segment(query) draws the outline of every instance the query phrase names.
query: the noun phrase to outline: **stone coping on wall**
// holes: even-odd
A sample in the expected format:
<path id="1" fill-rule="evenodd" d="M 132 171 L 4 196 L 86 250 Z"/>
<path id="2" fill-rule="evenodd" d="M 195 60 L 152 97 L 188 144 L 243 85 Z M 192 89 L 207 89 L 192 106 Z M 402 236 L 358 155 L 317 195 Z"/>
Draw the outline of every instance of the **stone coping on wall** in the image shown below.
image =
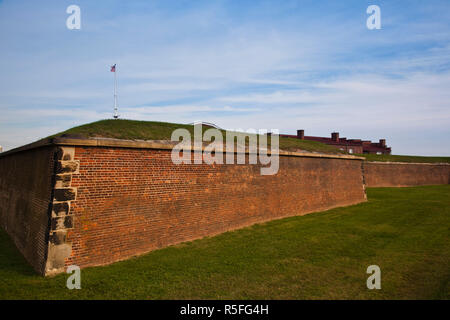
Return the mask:
<path id="1" fill-rule="evenodd" d="M 42 147 L 55 145 L 66 146 L 106 147 L 115 147 L 126 148 L 143 149 L 172 150 L 173 148 L 179 142 L 174 142 L 166 140 L 150 140 L 146 141 L 142 140 L 129 140 L 106 138 L 73 138 L 59 137 L 57 138 L 51 138 L 43 139 L 33 143 L 29 144 L 1 153 L 0 152 L 0 157 L 28 150 Z M 344 159 L 353 160 L 365 160 L 365 158 L 351 155 L 328 154 L 312 152 L 294 152 L 281 150 L 277 153 L 281 156 L 301 157 L 324 158 Z M 188 147 L 187 150 L 196 151 L 203 151 L 205 146 L 200 147 Z M 226 152 L 226 148 L 217 148 L 216 151 Z M 248 154 L 250 152 L 247 147 L 244 153 Z M 270 150 L 265 150 L 269 154 L 271 154 Z M 234 151 L 234 153 L 241 153 L 238 151 Z"/>

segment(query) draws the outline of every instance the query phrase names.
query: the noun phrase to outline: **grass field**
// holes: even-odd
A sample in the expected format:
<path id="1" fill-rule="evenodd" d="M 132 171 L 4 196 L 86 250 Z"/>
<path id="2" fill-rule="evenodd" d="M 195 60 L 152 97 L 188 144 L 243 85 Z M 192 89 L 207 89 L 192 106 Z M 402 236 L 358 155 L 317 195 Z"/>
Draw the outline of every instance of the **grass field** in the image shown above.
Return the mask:
<path id="1" fill-rule="evenodd" d="M 396 162 L 419 163 L 450 163 L 450 157 L 441 157 L 421 156 L 417 156 L 395 155 L 386 155 L 366 154 L 358 154 L 358 156 L 365 157 L 369 161 L 392 162 Z"/>
<path id="2" fill-rule="evenodd" d="M 62 274 L 52 278 L 44 278 L 36 275 L 26 263 L 4 232 L 0 232 L 0 299 L 192 299 L 388 299 L 450 299 L 450 185 L 407 188 L 380 188 L 368 189 L 368 202 L 348 207 L 340 208 L 299 217 L 286 218 L 155 251 L 142 256 L 108 266 L 82 269 L 82 290 L 68 290 L 65 286 L 67 275 Z M 366 267 L 374 264 L 381 268 L 381 290 L 367 290 L 366 285 Z"/>
<path id="3" fill-rule="evenodd" d="M 63 132 L 53 135 L 52 137 L 62 136 L 83 137 L 81 138 L 98 137 L 133 140 L 170 140 L 172 132 L 176 129 L 181 128 L 187 129 L 191 134 L 192 138 L 194 134 L 194 125 L 148 121 L 122 120 L 103 120 L 72 128 Z M 338 154 L 343 152 L 334 147 L 315 141 L 308 141 L 291 138 L 280 137 L 280 149 L 293 151 L 298 150 L 313 151 L 317 152 Z M 224 141 L 226 136 L 226 131 L 222 130 Z M 204 130 L 209 128 L 203 127 Z"/>

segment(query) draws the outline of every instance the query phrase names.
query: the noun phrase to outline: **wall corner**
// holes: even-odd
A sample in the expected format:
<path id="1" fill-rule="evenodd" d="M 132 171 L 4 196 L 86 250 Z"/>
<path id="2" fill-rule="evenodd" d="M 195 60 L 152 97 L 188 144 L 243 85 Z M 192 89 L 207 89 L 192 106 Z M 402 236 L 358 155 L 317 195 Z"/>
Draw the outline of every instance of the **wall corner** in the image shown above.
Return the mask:
<path id="1" fill-rule="evenodd" d="M 79 173 L 79 161 L 74 161 L 75 147 L 58 147 L 56 151 L 55 160 L 54 183 L 51 202 L 51 207 L 49 211 L 48 245 L 44 275 L 51 275 L 64 272 L 66 259 L 70 257 L 72 250 L 72 245 L 67 238 L 68 233 L 73 227 L 73 215 L 71 212 L 71 203 L 76 200 L 77 192 L 77 188 L 71 187 L 72 179 L 72 175 Z"/>

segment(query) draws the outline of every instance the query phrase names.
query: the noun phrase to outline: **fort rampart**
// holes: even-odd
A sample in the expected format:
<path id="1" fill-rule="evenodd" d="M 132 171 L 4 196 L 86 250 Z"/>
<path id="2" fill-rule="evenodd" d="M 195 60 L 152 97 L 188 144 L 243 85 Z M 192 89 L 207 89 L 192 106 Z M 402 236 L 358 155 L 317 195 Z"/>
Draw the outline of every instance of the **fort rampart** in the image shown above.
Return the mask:
<path id="1" fill-rule="evenodd" d="M 170 245 L 217 234 L 261 222 L 359 203 L 366 200 L 364 180 L 369 186 L 435 184 L 448 183 L 449 165 L 436 166 L 423 177 L 396 180 L 388 175 L 398 173 L 403 164 L 376 164 L 363 162 L 363 158 L 347 155 L 327 155 L 312 153 L 280 152 L 278 173 L 274 175 L 260 175 L 261 164 L 186 164 L 174 164 L 171 159 L 172 146 L 161 142 L 146 142 L 106 139 L 80 139 L 54 138 L 26 146 L 0 154 L 0 223 L 35 270 L 44 275 L 62 272 L 68 266 L 73 264 L 83 267 L 108 264 Z M 428 171 L 420 166 L 404 175 L 420 175 Z M 390 165 L 398 169 L 387 172 Z M 191 155 L 199 150 L 191 150 Z"/>
<path id="2" fill-rule="evenodd" d="M 450 164 L 440 163 L 410 163 L 388 162 L 364 162 L 364 172 L 365 182 L 367 187 L 401 187 L 425 185 L 429 185 L 450 184 Z"/>

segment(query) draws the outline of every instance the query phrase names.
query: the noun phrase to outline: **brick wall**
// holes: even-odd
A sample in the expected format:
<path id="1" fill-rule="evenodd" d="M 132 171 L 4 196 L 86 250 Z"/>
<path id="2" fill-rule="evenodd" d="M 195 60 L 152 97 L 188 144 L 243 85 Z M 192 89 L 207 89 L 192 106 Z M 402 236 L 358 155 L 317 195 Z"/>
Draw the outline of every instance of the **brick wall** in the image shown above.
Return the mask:
<path id="1" fill-rule="evenodd" d="M 83 267 L 110 263 L 172 244 L 216 234 L 256 223 L 289 216 L 305 214 L 330 208 L 358 203 L 365 200 L 360 160 L 281 156 L 279 173 L 271 176 L 261 176 L 259 165 L 173 165 L 168 150 L 140 149 L 105 147 L 75 147 L 74 161 L 79 162 L 79 172 L 71 176 L 70 188 L 76 193 L 76 198 L 71 202 L 69 216 L 73 217 L 71 227 L 64 230 L 68 232 L 64 243 L 71 246 L 70 257 L 66 259 L 66 266 L 73 264 Z"/>
<path id="2" fill-rule="evenodd" d="M 401 187 L 408 186 L 429 185 L 450 184 L 450 164 L 398 163 L 368 162 L 364 162 L 364 172 L 365 182 L 367 187 Z"/>
<path id="3" fill-rule="evenodd" d="M 48 146 L 10 154 L 3 154 L 0 158 L 0 223 L 2 227 L 10 236 L 21 253 L 37 272 L 44 273 L 47 251 L 50 200 L 52 193 L 52 181 L 54 166 L 55 147 Z"/>
<path id="4" fill-rule="evenodd" d="M 364 182 L 369 186 L 405 186 L 449 183 L 450 165 L 434 164 L 374 163 L 343 157 L 335 158 L 327 156 L 290 154 L 280 156 L 279 172 L 275 175 L 262 176 L 260 172 L 261 165 L 174 165 L 171 160 L 171 152 L 167 146 L 137 142 L 132 142 L 133 147 L 124 147 L 130 143 L 117 140 L 76 140 L 70 141 L 51 141 L 5 153 L 0 156 L 0 223 L 32 266 L 41 274 L 61 273 L 68 265 L 75 264 L 82 267 L 107 264 L 169 245 L 216 234 L 260 222 L 353 204 L 365 201 Z"/>

